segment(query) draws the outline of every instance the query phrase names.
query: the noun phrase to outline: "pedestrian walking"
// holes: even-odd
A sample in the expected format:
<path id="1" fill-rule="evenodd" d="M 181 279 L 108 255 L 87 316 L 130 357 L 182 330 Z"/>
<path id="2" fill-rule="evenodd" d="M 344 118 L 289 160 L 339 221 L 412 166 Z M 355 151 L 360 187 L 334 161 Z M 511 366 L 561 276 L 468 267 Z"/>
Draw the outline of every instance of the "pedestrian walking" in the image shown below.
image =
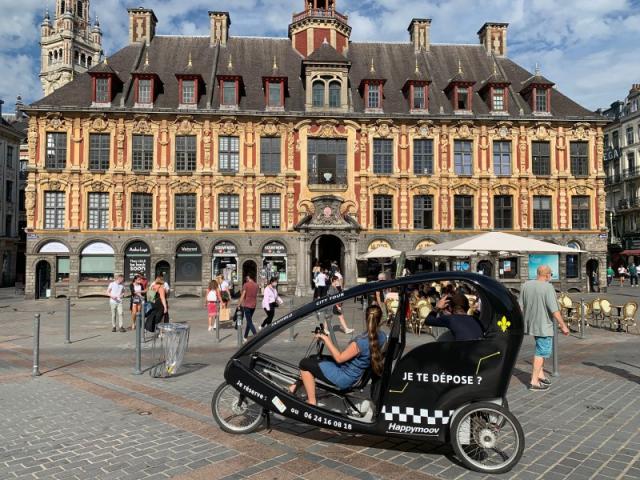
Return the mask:
<path id="1" fill-rule="evenodd" d="M 557 321 L 559 328 L 565 336 L 569 334 L 569 330 L 561 315 L 554 288 L 550 281 L 552 277 L 551 268 L 547 265 L 540 265 L 537 270 L 537 278 L 526 282 L 521 290 L 520 301 L 524 315 L 525 333 L 535 337 L 535 351 L 531 379 L 528 389 L 532 391 L 543 391 L 548 389 L 551 383 L 547 378 L 544 371 L 544 361 L 551 356 L 553 344 L 553 320 Z"/>
<path id="2" fill-rule="evenodd" d="M 337 316 L 341 325 L 343 333 L 348 334 L 353 333 L 354 329 L 349 328 L 345 319 L 343 311 L 343 303 L 339 303 L 333 306 L 329 312 L 327 312 L 329 317 L 332 314 Z M 328 290 L 327 295 L 335 295 L 341 292 L 342 288 L 338 277 L 334 276 L 331 281 L 331 284 Z"/>
<path id="3" fill-rule="evenodd" d="M 608 288 L 611 284 L 613 280 L 615 273 L 611 265 L 610 264 L 607 268 L 607 286 Z"/>
<path id="4" fill-rule="evenodd" d="M 218 306 L 217 304 L 220 298 L 220 292 L 218 284 L 216 280 L 212 279 L 209 283 L 206 296 L 207 311 L 208 317 L 208 331 L 210 332 L 218 328 L 218 323 L 217 319 L 215 325 L 213 323 L 213 319 L 217 317 L 218 310 Z"/>
<path id="5" fill-rule="evenodd" d="M 274 317 L 276 308 L 284 302 L 280 297 L 277 291 L 278 278 L 273 276 L 270 280 L 269 285 L 265 288 L 262 306 L 267 315 L 260 328 L 261 329 L 271 324 Z"/>
<path id="6" fill-rule="evenodd" d="M 116 319 L 118 322 L 120 332 L 126 332 L 126 331 L 123 325 L 123 315 L 122 300 L 124 296 L 125 289 L 124 284 L 124 279 L 123 275 L 118 275 L 114 281 L 110 283 L 107 289 L 107 294 L 110 298 L 111 321 L 112 325 L 112 332 L 117 332 L 116 323 Z"/>
<path id="7" fill-rule="evenodd" d="M 630 279 L 630 283 L 632 287 L 637 287 L 638 285 L 638 271 L 637 267 L 634 262 L 630 262 L 628 270 Z"/>
<path id="8" fill-rule="evenodd" d="M 243 337 L 243 341 L 246 342 L 248 338 L 249 332 L 256 336 L 256 330 L 253 321 L 253 315 L 255 311 L 257 303 L 258 286 L 251 275 L 247 275 L 245 283 L 242 287 L 241 294 L 239 301 L 239 305 L 242 311 L 246 325 Z"/>
<path id="9" fill-rule="evenodd" d="M 621 288 L 622 287 L 624 286 L 625 279 L 628 274 L 627 270 L 624 265 L 620 265 L 618 268 L 618 274 Z"/>
<path id="10" fill-rule="evenodd" d="M 151 332 L 155 332 L 158 323 L 168 321 L 168 316 L 169 308 L 164 287 L 164 279 L 162 275 L 158 275 L 153 283 L 149 287 L 147 291 L 147 302 L 151 302 L 152 306 L 147 315 L 145 321 L 145 329 Z"/>
<path id="11" fill-rule="evenodd" d="M 135 330 L 136 326 L 136 321 L 137 315 L 141 312 L 143 300 L 146 293 L 141 275 L 136 274 L 129 285 L 130 295 L 130 301 L 131 323 L 129 330 Z"/>
<path id="12" fill-rule="evenodd" d="M 312 270 L 312 274 L 313 290 L 314 293 L 313 298 L 315 299 L 319 298 L 319 291 L 318 286 L 316 280 L 318 275 L 321 271 L 321 267 L 319 261 L 316 261 L 316 262 Z"/>
<path id="13" fill-rule="evenodd" d="M 591 291 L 592 292 L 596 292 L 596 293 L 600 291 L 599 282 L 599 273 L 597 270 L 593 270 L 590 275 Z"/>
<path id="14" fill-rule="evenodd" d="M 328 277 L 325 269 L 321 269 L 319 273 L 316 276 L 316 282 L 317 294 L 315 298 L 321 298 L 326 296 L 328 285 L 327 287 Z"/>
<path id="15" fill-rule="evenodd" d="M 231 299 L 230 286 L 229 282 L 222 275 L 218 275 L 217 281 L 219 286 L 220 300 L 220 306 L 219 321 L 226 321 L 230 320 L 229 304 Z"/>

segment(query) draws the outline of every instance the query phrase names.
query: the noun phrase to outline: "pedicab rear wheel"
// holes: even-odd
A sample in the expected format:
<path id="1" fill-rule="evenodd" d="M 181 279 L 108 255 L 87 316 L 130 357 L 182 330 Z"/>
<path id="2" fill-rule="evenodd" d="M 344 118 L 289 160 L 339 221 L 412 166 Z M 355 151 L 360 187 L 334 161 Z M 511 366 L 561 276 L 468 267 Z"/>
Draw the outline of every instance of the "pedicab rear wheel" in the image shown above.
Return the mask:
<path id="1" fill-rule="evenodd" d="M 223 382 L 215 391 L 212 398 L 212 413 L 214 418 L 222 430 L 229 433 L 238 434 L 246 434 L 256 431 L 262 424 L 264 420 L 263 412 L 263 408 L 225 382 Z"/>
<path id="2" fill-rule="evenodd" d="M 488 474 L 498 474 L 510 471 L 519 461 L 523 453 L 525 440 L 522 428 L 515 416 L 508 410 L 502 406 L 487 402 L 478 402 L 463 407 L 458 413 L 451 424 L 450 435 L 452 446 L 459 460 L 469 469 Z"/>

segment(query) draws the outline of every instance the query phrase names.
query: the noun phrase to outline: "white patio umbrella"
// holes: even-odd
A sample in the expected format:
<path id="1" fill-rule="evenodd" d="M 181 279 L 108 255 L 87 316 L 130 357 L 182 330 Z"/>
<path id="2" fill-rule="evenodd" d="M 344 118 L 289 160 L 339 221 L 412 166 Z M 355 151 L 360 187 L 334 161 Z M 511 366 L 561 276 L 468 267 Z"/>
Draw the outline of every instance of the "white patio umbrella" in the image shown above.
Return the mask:
<path id="1" fill-rule="evenodd" d="M 443 243 L 434 245 L 426 249 L 419 251 L 419 255 L 432 256 L 429 252 L 437 251 L 444 252 L 450 251 L 457 252 L 465 252 L 466 257 L 470 255 L 474 252 L 477 254 L 487 254 L 491 253 L 501 255 L 531 253 L 580 253 L 584 251 L 531 238 L 500 232 L 489 232 Z"/>
<path id="2" fill-rule="evenodd" d="M 389 258 L 395 258 L 400 256 L 402 252 L 388 247 L 379 247 L 371 251 L 361 255 L 357 258 L 360 260 L 378 259 Z"/>

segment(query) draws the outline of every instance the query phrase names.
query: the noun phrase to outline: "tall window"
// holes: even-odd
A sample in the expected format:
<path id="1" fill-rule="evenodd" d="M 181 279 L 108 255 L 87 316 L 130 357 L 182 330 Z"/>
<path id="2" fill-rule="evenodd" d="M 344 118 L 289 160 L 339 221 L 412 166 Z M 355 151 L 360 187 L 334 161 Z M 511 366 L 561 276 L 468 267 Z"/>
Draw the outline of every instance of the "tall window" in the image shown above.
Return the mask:
<path id="1" fill-rule="evenodd" d="M 381 108 L 381 86 L 378 84 L 369 84 L 368 87 L 367 108 L 372 109 Z"/>
<path id="2" fill-rule="evenodd" d="M 100 192 L 88 193 L 88 229 L 97 230 L 107 229 L 109 226 L 109 198 L 108 193 Z"/>
<path id="3" fill-rule="evenodd" d="M 312 90 L 312 101 L 314 107 L 324 107 L 325 85 L 323 81 L 318 80 L 313 83 Z"/>
<path id="4" fill-rule="evenodd" d="M 473 200 L 473 196 L 467 195 L 454 195 L 454 227 L 457 229 L 473 229 L 473 215 L 474 211 Z"/>
<path id="5" fill-rule="evenodd" d="M 588 159 L 588 142 L 570 142 L 571 166 L 571 174 L 578 177 L 588 176 L 589 172 Z"/>
<path id="6" fill-rule="evenodd" d="M 537 141 L 539 142 L 532 142 L 532 170 L 534 175 L 539 176 L 547 176 L 551 175 L 550 142 Z"/>
<path id="7" fill-rule="evenodd" d="M 110 103 L 111 99 L 109 93 L 109 78 L 96 78 L 96 100 L 95 98 L 96 103 Z"/>
<path id="8" fill-rule="evenodd" d="M 196 136 L 176 136 L 176 145 L 175 149 L 176 165 L 176 171 L 183 172 L 191 172 L 196 170 Z"/>
<path id="9" fill-rule="evenodd" d="M 261 150 L 260 154 L 261 164 L 261 172 L 264 174 L 280 174 L 281 156 L 281 137 L 261 137 Z"/>
<path id="10" fill-rule="evenodd" d="M 229 195 L 219 195 L 219 229 L 224 230 L 235 230 L 239 229 L 239 195 L 233 194 Z"/>
<path id="11" fill-rule="evenodd" d="M 414 217 L 414 229 L 433 229 L 433 195 L 419 195 L 414 197 L 414 203 L 413 207 Z"/>
<path id="12" fill-rule="evenodd" d="M 572 228 L 575 230 L 588 230 L 590 227 L 590 201 L 588 196 L 572 196 Z"/>
<path id="13" fill-rule="evenodd" d="M 579 270 L 580 272 L 579 263 L 580 254 L 566 254 L 566 278 L 579 278 Z M 575 242 L 570 242 L 566 245 L 569 247 L 577 250 L 581 249 L 581 246 Z"/>
<path id="14" fill-rule="evenodd" d="M 108 170 L 110 161 L 110 134 L 90 134 L 89 151 L 89 170 Z"/>
<path id="15" fill-rule="evenodd" d="M 220 172 L 229 173 L 237 173 L 239 169 L 239 137 L 230 137 L 224 136 L 219 138 L 219 168 Z"/>
<path id="16" fill-rule="evenodd" d="M 63 169 L 66 167 L 67 145 L 67 133 L 55 133 L 51 132 L 47 134 L 47 147 L 46 152 L 45 167 L 49 169 Z"/>
<path id="17" fill-rule="evenodd" d="M 312 138 L 308 140 L 308 177 L 310 185 L 339 185 L 343 186 L 347 185 L 347 141 L 343 139 L 334 139 Z"/>
<path id="18" fill-rule="evenodd" d="M 626 129 L 626 133 L 627 145 L 632 145 L 634 142 L 634 132 L 633 127 L 629 127 Z"/>
<path id="19" fill-rule="evenodd" d="M 552 229 L 552 221 L 551 198 L 550 196 L 533 196 L 533 225 L 534 229 Z"/>
<path id="20" fill-rule="evenodd" d="M 282 106 L 282 82 L 269 82 L 268 95 L 268 105 L 271 107 L 277 107 Z"/>
<path id="21" fill-rule="evenodd" d="M 429 139 L 422 139 L 420 140 L 414 140 L 414 150 L 413 154 L 414 166 L 414 174 L 419 175 L 432 175 L 434 170 L 433 153 L 433 140 Z"/>
<path id="22" fill-rule="evenodd" d="M 131 198 L 131 229 L 152 229 L 153 213 L 153 197 L 151 194 L 141 193 L 132 193 Z"/>
<path id="23" fill-rule="evenodd" d="M 500 195 L 494 197 L 494 225 L 495 229 L 513 229 L 513 197 L 509 195 Z"/>
<path id="24" fill-rule="evenodd" d="M 10 168 L 15 168 L 14 161 L 14 147 L 10 145 L 7 145 L 7 160 L 6 165 Z"/>
<path id="25" fill-rule="evenodd" d="M 619 146 L 619 133 L 616 129 L 616 131 L 612 132 L 612 147 L 614 148 L 618 148 Z"/>
<path id="26" fill-rule="evenodd" d="M 414 110 L 422 110 L 426 109 L 426 87 L 423 85 L 414 85 L 412 91 L 413 89 L 413 102 L 412 106 Z"/>
<path id="27" fill-rule="evenodd" d="M 374 195 L 373 199 L 374 229 L 391 229 L 393 226 L 393 197 L 388 195 Z"/>
<path id="28" fill-rule="evenodd" d="M 65 211 L 65 192 L 49 191 L 45 192 L 44 201 L 44 207 L 45 211 L 44 220 L 45 220 L 44 227 L 46 229 L 64 229 Z"/>
<path id="29" fill-rule="evenodd" d="M 635 175 L 636 173 L 636 169 L 635 154 L 632 150 L 631 152 L 628 152 L 627 157 L 628 171 L 629 175 Z"/>
<path id="30" fill-rule="evenodd" d="M 373 160 L 373 172 L 377 174 L 393 174 L 393 140 L 389 139 L 374 139 Z"/>
<path id="31" fill-rule="evenodd" d="M 8 202 L 13 202 L 13 182 L 9 180 L 6 181 L 5 192 L 5 200 Z"/>
<path id="32" fill-rule="evenodd" d="M 281 196 L 277 194 L 263 194 L 261 197 L 261 229 L 266 230 L 272 229 L 276 230 L 280 230 L 281 214 Z"/>
<path id="33" fill-rule="evenodd" d="M 341 86 L 340 82 L 332 81 L 329 85 L 329 106 L 333 108 L 337 108 L 341 106 Z"/>
<path id="34" fill-rule="evenodd" d="M 505 111 L 505 89 L 501 87 L 497 88 L 493 88 L 492 95 L 492 102 L 493 100 L 492 109 L 494 111 Z"/>
<path id="35" fill-rule="evenodd" d="M 469 110 L 469 96 L 467 87 L 456 87 L 457 99 L 457 110 Z"/>
<path id="36" fill-rule="evenodd" d="M 458 175 L 473 175 L 473 164 L 472 141 L 456 140 L 454 142 L 454 161 L 455 173 Z"/>
<path id="37" fill-rule="evenodd" d="M 535 111 L 540 112 L 548 112 L 547 95 L 547 89 L 537 88 L 535 96 Z"/>
<path id="38" fill-rule="evenodd" d="M 137 102 L 141 104 L 149 104 L 153 102 L 152 93 L 152 80 L 148 79 L 138 79 L 138 97 Z"/>
<path id="39" fill-rule="evenodd" d="M 196 80 L 188 80 L 184 79 L 186 80 L 182 80 L 182 104 L 196 104 Z"/>
<path id="40" fill-rule="evenodd" d="M 494 173 L 498 176 L 510 176 L 512 172 L 511 167 L 511 142 L 507 141 L 493 141 L 493 153 Z"/>
<path id="41" fill-rule="evenodd" d="M 134 172 L 147 172 L 151 170 L 153 166 L 153 135 L 133 135 L 132 148 L 132 168 Z"/>
<path id="42" fill-rule="evenodd" d="M 174 210 L 175 218 L 175 228 L 184 230 L 185 229 L 191 230 L 196 228 L 196 194 L 175 194 L 175 206 Z"/>
<path id="43" fill-rule="evenodd" d="M 236 81 L 223 81 L 222 84 L 223 91 L 222 104 L 228 106 L 238 105 L 237 104 Z"/>

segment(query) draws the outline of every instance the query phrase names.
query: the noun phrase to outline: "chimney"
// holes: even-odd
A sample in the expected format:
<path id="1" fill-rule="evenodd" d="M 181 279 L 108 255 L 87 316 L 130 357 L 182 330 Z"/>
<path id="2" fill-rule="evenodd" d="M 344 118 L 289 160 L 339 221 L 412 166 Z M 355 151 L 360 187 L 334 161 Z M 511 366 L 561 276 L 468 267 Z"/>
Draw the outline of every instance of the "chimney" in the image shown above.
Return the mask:
<path id="1" fill-rule="evenodd" d="M 630 91 L 630 93 L 640 92 L 640 84 L 638 83 L 635 83 L 634 85 L 633 83 Z"/>
<path id="2" fill-rule="evenodd" d="M 480 42 L 485 48 L 488 54 L 492 54 L 502 57 L 507 55 L 507 31 L 508 23 L 486 22 L 478 32 Z"/>
<path id="3" fill-rule="evenodd" d="M 416 53 L 429 50 L 430 42 L 430 29 L 431 19 L 423 19 L 413 18 L 408 28 L 410 35 L 411 43 L 412 41 Z"/>
<path id="4" fill-rule="evenodd" d="M 23 112 L 22 109 L 24 106 L 21 95 L 18 95 L 16 100 L 15 107 L 15 116 L 17 121 L 21 120 L 23 116 Z"/>
<path id="5" fill-rule="evenodd" d="M 210 23 L 211 27 L 210 40 L 211 45 L 219 45 L 226 46 L 229 35 L 229 28 L 231 24 L 230 16 L 228 12 L 223 12 L 209 11 Z"/>
<path id="6" fill-rule="evenodd" d="M 157 18 L 152 10 L 140 7 L 136 8 L 131 8 L 127 10 L 129 14 L 129 43 L 144 43 L 149 44 L 154 39 L 157 22 Z"/>

